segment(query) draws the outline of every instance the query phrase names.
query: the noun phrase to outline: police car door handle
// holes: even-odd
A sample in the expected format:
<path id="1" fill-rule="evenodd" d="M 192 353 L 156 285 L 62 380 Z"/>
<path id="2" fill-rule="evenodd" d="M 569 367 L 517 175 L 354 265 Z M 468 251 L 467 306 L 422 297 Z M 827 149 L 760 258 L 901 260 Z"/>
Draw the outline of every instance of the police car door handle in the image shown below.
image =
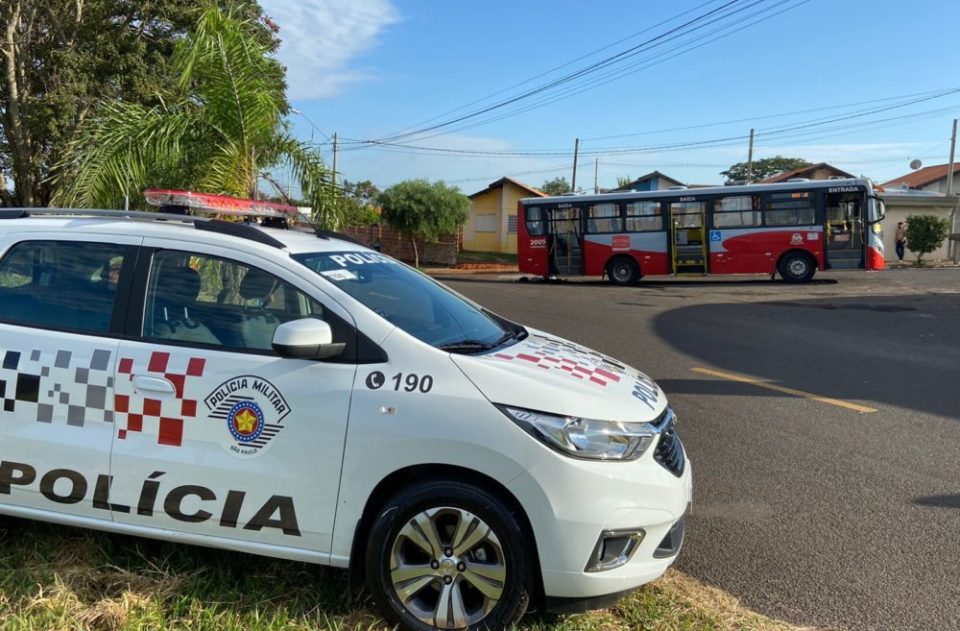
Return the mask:
<path id="1" fill-rule="evenodd" d="M 172 382 L 164 378 L 145 376 L 140 375 L 135 377 L 133 381 L 136 391 L 145 391 L 157 393 L 170 394 L 175 393 L 175 387 Z"/>

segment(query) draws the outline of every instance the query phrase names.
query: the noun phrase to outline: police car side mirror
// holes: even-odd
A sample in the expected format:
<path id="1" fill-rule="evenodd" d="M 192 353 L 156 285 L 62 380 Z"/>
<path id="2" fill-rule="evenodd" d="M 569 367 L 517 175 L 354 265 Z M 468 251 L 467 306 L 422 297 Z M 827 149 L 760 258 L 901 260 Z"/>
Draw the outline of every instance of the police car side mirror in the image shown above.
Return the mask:
<path id="1" fill-rule="evenodd" d="M 314 318 L 304 318 L 280 324 L 275 330 L 272 341 L 272 347 L 280 355 L 287 358 L 308 359 L 327 359 L 337 356 L 344 350 L 345 344 L 333 342 L 332 329 L 327 322 Z"/>

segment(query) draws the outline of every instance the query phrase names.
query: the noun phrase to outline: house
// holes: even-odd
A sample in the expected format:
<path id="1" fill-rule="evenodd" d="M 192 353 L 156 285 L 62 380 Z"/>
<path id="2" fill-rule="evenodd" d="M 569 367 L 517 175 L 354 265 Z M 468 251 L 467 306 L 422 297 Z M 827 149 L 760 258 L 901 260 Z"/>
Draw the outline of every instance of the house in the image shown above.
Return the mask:
<path id="1" fill-rule="evenodd" d="M 886 217 L 883 223 L 885 247 L 889 248 L 886 254 L 888 260 L 894 259 L 893 251 L 894 235 L 898 221 L 905 221 L 912 215 L 928 214 L 952 220 L 958 197 L 946 197 L 949 168 L 949 164 L 940 164 L 919 169 L 883 183 Z M 932 260 L 949 258 L 949 243 L 945 243 L 941 248 L 926 257 Z M 960 163 L 953 168 L 953 193 L 960 193 Z M 908 249 L 905 260 L 915 260 L 915 256 Z"/>
<path id="2" fill-rule="evenodd" d="M 650 191 L 667 190 L 673 188 L 687 186 L 683 183 L 656 170 L 634 180 L 625 186 L 603 191 L 604 192 Z"/>
<path id="3" fill-rule="evenodd" d="M 532 197 L 546 197 L 545 193 L 535 188 L 508 177 L 504 177 L 491 183 L 484 189 L 468 196 L 471 202 L 467 221 L 463 231 L 463 250 L 508 253 L 517 253 L 517 203 L 520 199 Z"/>
<path id="4" fill-rule="evenodd" d="M 895 235 L 898 222 L 907 222 L 912 215 L 932 215 L 951 220 L 957 201 L 957 197 L 948 197 L 944 194 L 933 191 L 922 191 L 902 189 L 887 189 L 880 193 L 885 203 L 885 218 L 881 223 L 883 233 L 886 261 L 896 261 L 895 244 Z M 924 257 L 928 260 L 942 260 L 950 257 L 949 242 L 945 242 L 940 248 Z M 905 255 L 904 261 L 915 261 L 916 257 L 908 248 Z"/>
<path id="5" fill-rule="evenodd" d="M 942 193 L 947 193 L 947 174 L 949 170 L 948 163 L 922 168 L 883 183 L 883 187 L 888 190 L 899 189 L 907 189 L 928 191 Z M 960 164 L 955 164 L 953 172 L 953 192 L 960 192 Z"/>
<path id="6" fill-rule="evenodd" d="M 772 176 L 762 180 L 763 184 L 785 182 L 791 179 L 825 180 L 833 178 L 855 178 L 855 175 L 838 168 L 825 162 L 818 163 L 784 172 Z"/>

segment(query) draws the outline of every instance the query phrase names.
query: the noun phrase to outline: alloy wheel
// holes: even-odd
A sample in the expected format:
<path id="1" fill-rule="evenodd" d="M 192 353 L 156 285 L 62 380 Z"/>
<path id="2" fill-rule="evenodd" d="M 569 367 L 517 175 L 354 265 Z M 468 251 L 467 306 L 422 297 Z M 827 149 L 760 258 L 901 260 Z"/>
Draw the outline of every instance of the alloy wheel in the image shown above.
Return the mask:
<path id="1" fill-rule="evenodd" d="M 502 597 L 507 573 L 506 561 L 499 539 L 490 526 L 474 514 L 460 508 L 439 507 L 425 510 L 410 517 L 395 536 L 390 553 L 390 579 L 396 598 L 409 613 L 425 624 L 446 629 L 468 627 L 484 619 L 496 606 Z"/>

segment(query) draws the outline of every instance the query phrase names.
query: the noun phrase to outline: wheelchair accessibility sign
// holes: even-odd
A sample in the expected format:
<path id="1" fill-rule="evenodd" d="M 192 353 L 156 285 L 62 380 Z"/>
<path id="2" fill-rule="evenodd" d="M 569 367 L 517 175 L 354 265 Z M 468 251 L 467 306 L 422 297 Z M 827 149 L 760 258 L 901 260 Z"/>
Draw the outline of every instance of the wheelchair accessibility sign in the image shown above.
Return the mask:
<path id="1" fill-rule="evenodd" d="M 710 241 L 713 242 L 719 242 L 722 240 L 721 237 L 721 231 L 717 230 L 711 230 L 710 233 Z"/>

